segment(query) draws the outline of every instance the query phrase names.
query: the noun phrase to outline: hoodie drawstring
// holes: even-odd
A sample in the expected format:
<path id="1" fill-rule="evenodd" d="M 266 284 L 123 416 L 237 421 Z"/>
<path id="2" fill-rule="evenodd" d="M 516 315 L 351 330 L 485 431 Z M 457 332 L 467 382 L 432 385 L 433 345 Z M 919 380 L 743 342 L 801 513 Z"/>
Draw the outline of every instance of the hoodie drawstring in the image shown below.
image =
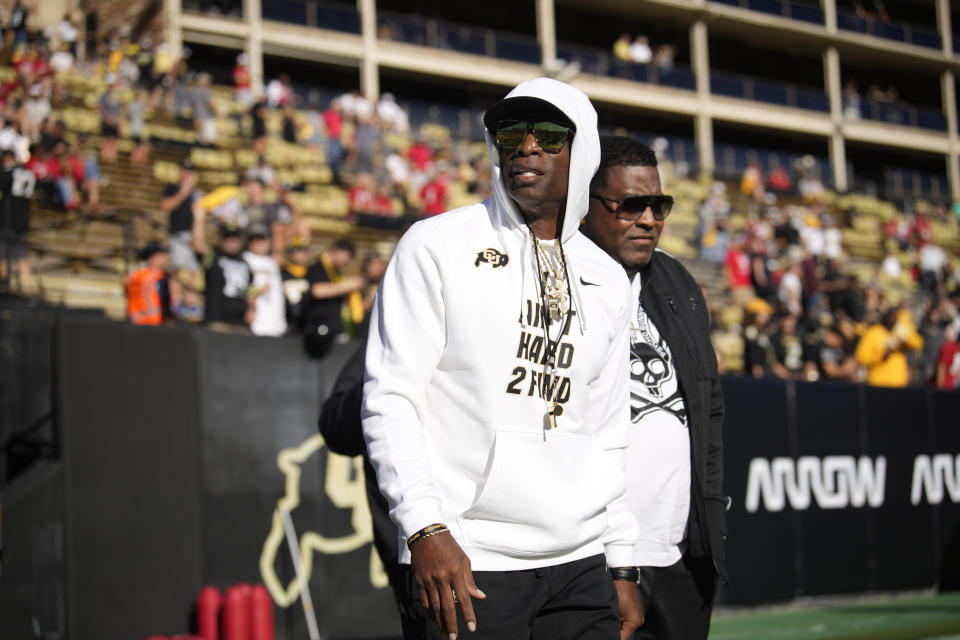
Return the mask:
<path id="1" fill-rule="evenodd" d="M 581 334 L 585 334 L 587 325 L 584 313 L 584 308 L 580 294 L 580 286 L 574 279 L 574 275 L 571 270 L 565 256 L 565 252 L 561 238 L 557 240 L 566 273 L 568 287 L 571 297 L 571 307 L 575 307 Z"/>
<path id="2" fill-rule="evenodd" d="M 585 316 L 584 306 L 580 294 L 581 285 L 575 281 L 571 281 L 571 286 L 572 294 L 577 312 L 577 316 L 579 323 L 581 335 L 585 334 L 587 329 L 587 320 Z M 568 268 L 568 277 L 572 279 L 573 277 Z"/>

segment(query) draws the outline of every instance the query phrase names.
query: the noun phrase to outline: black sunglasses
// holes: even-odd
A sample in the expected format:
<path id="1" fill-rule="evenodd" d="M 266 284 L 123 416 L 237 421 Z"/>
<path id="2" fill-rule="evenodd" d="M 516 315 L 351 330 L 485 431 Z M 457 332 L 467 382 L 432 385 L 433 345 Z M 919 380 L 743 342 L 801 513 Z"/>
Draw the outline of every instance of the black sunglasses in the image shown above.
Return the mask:
<path id="1" fill-rule="evenodd" d="M 606 209 L 611 213 L 615 214 L 618 219 L 633 222 L 641 218 L 648 207 L 652 210 L 655 220 L 662 221 L 668 216 L 672 209 L 674 202 L 673 197 L 668 195 L 630 195 L 620 201 L 590 193 L 590 197 L 601 201 Z"/>
<path id="2" fill-rule="evenodd" d="M 550 153 L 559 153 L 568 139 L 572 128 L 552 122 L 525 122 L 513 120 L 498 121 L 495 134 L 496 144 L 503 149 L 511 149 L 519 146 L 531 131 L 537 143 L 543 151 Z"/>

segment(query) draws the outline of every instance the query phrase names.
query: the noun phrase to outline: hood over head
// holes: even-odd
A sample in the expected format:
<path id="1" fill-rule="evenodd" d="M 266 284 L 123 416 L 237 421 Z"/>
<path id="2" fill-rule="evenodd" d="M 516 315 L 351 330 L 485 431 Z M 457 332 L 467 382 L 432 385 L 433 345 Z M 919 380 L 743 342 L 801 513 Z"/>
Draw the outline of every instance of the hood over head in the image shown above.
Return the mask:
<path id="1" fill-rule="evenodd" d="M 581 220 L 587 213 L 589 202 L 589 184 L 599 165 L 600 149 L 596 112 L 585 93 L 570 85 L 553 79 L 541 77 L 523 82 L 509 92 L 505 98 L 492 105 L 485 114 L 486 140 L 490 157 L 494 196 L 503 214 L 502 221 L 505 226 L 524 231 L 525 222 L 518 208 L 507 192 L 502 180 L 499 150 L 491 127 L 504 116 L 522 116 L 526 113 L 552 113 L 554 117 L 573 126 L 575 132 L 570 148 L 570 165 L 566 206 L 561 238 L 565 242 L 577 232 Z"/>

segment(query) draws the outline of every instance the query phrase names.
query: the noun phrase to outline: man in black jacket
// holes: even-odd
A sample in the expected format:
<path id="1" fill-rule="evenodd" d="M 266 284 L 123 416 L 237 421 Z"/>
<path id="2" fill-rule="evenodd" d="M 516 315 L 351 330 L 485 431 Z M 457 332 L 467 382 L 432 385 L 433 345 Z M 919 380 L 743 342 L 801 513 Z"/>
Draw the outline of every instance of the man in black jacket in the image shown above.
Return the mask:
<path id="1" fill-rule="evenodd" d="M 646 622 L 634 635 L 634 639 L 707 639 L 717 580 L 727 583 L 724 555 L 725 511 L 728 500 L 723 494 L 722 427 L 724 409 L 715 353 L 710 342 L 708 310 L 702 292 L 690 273 L 672 256 L 656 249 L 665 220 L 673 205 L 672 197 L 662 194 L 655 154 L 647 145 L 626 137 L 601 137 L 601 164 L 591 184 L 590 208 L 581 230 L 622 265 L 633 283 L 635 306 L 631 331 L 631 428 L 627 458 L 628 499 L 642 530 L 637 559 L 641 567 L 639 586 Z"/>
<path id="2" fill-rule="evenodd" d="M 389 517 L 387 502 L 379 492 L 375 473 L 367 454 L 361 426 L 361 408 L 366 340 L 363 339 L 338 375 L 330 395 L 323 405 L 319 419 L 319 429 L 328 448 L 335 453 L 348 456 L 363 455 L 367 498 L 373 523 L 373 543 L 382 561 L 399 608 L 402 628 L 404 638 L 423 638 L 426 620 L 415 608 L 410 575 L 408 569 L 399 565 L 396 526 Z"/>

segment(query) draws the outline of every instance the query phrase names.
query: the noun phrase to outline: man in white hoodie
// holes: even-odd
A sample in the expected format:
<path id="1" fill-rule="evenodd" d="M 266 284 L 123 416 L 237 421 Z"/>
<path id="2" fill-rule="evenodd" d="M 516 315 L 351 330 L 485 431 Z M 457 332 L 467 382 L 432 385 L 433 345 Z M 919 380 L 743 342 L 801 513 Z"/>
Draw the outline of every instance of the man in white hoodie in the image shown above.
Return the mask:
<path id="1" fill-rule="evenodd" d="M 465 626 L 473 638 L 585 640 L 628 636 L 643 621 L 636 592 L 635 546 L 638 528 L 624 501 L 624 454 L 628 424 L 630 286 L 622 269 L 577 230 L 588 208 L 589 184 L 600 160 L 596 112 L 583 92 L 558 81 L 540 78 L 520 84 L 484 114 L 495 194 L 488 200 L 416 223 L 401 240 L 384 277 L 371 316 L 362 417 L 369 455 L 399 531 L 400 562 L 411 566 L 414 593 L 440 630 L 428 624 L 427 638 L 452 638 Z"/>

